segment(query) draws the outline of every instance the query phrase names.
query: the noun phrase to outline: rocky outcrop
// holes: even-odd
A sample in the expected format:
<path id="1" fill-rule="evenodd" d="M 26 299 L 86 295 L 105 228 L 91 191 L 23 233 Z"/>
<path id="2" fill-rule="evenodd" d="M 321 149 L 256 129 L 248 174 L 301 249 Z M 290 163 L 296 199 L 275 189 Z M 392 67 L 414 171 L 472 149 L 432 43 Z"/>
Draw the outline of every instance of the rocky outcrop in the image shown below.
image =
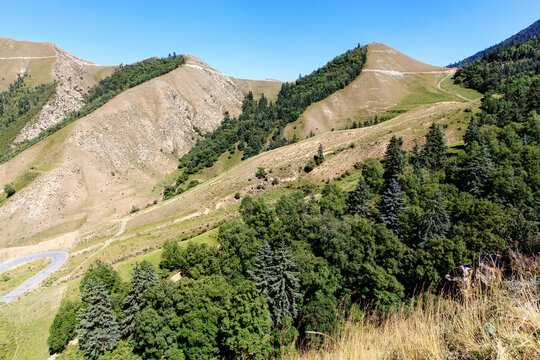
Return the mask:
<path id="1" fill-rule="evenodd" d="M 44 106 L 35 118 L 24 127 L 18 135 L 14 142 L 17 143 L 34 138 L 42 131 L 64 119 L 70 112 L 78 110 L 84 105 L 84 96 L 92 86 L 96 84 L 97 80 L 94 74 L 99 71 L 101 66 L 81 59 L 68 53 L 55 45 L 54 49 L 57 54 L 57 60 L 53 66 L 53 77 L 57 83 L 56 93 Z"/>

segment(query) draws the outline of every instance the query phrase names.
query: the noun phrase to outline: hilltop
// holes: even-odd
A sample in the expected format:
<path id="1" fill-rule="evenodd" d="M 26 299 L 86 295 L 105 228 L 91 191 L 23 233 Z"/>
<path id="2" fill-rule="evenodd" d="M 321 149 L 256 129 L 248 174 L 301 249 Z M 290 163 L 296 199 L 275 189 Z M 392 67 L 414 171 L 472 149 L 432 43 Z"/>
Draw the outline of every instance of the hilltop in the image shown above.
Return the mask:
<path id="1" fill-rule="evenodd" d="M 0 38 L 0 72 L 3 76 L 0 80 L 0 91 L 6 90 L 16 79 L 18 75 L 25 74 L 29 75 L 28 87 L 57 82 L 55 93 L 32 120 L 25 124 L 24 128 L 20 131 L 14 140 L 14 144 L 36 137 L 43 130 L 59 122 L 71 112 L 78 110 L 83 106 L 84 102 L 83 98 L 90 88 L 109 75 L 115 70 L 116 66 L 102 66 L 79 58 L 69 53 L 52 43 L 46 43 Z"/>
<path id="2" fill-rule="evenodd" d="M 444 92 L 438 86 L 440 81 L 454 72 L 451 70 L 422 63 L 386 45 L 378 43 L 367 44 L 367 60 L 361 73 L 351 84 L 321 101 L 311 105 L 295 122 L 288 124 L 284 131 L 284 135 L 289 139 L 295 135 L 299 138 L 304 138 L 311 134 L 317 134 L 353 126 L 375 118 L 383 120 L 400 114 L 422 104 L 448 100 L 461 100 Z"/>

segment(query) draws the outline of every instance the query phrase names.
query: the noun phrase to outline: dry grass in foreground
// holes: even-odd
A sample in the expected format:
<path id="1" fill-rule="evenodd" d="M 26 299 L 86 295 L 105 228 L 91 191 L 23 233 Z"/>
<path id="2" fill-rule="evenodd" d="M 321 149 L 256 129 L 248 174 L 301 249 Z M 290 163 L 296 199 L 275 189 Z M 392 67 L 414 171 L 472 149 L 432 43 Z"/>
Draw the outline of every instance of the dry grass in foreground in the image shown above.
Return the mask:
<path id="1" fill-rule="evenodd" d="M 519 275 L 512 280 L 491 279 L 489 288 L 484 290 L 477 286 L 465 293 L 461 299 L 447 299 L 420 301 L 402 306 L 396 311 L 382 317 L 368 317 L 358 320 L 350 319 L 344 323 L 341 331 L 334 343 L 329 341 L 320 349 L 307 351 L 295 358 L 300 359 L 480 359 L 540 359 L 540 308 L 539 297 L 540 289 L 538 280 L 540 260 L 527 261 L 521 257 Z"/>

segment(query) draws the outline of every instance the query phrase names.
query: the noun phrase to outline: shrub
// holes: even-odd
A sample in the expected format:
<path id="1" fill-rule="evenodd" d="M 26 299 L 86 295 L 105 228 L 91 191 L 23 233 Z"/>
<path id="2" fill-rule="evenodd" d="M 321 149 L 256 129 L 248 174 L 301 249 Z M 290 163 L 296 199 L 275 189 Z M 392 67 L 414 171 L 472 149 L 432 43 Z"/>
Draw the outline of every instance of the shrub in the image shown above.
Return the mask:
<path id="1" fill-rule="evenodd" d="M 77 322 L 76 315 L 80 306 L 79 302 L 63 300 L 49 330 L 49 337 L 47 340 L 47 344 L 49 349 L 49 353 L 52 354 L 62 351 L 65 346 L 73 339 L 76 337 L 76 332 Z"/>
<path id="2" fill-rule="evenodd" d="M 9 198 L 11 196 L 16 192 L 14 188 L 11 184 L 6 184 L 4 187 L 4 192 L 5 192 L 7 197 Z"/>

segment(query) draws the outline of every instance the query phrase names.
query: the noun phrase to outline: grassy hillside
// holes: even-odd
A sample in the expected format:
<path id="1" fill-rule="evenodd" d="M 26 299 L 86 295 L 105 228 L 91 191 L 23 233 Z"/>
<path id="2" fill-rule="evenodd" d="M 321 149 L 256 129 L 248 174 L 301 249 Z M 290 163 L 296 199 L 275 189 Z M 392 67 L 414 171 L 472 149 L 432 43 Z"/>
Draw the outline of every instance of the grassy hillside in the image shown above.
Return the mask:
<path id="1" fill-rule="evenodd" d="M 453 85 L 449 77 L 452 72 L 446 69 L 421 63 L 383 44 L 367 44 L 367 58 L 362 74 L 350 84 L 328 97 L 309 106 L 297 120 L 287 125 L 284 130 L 284 136 L 289 139 L 295 137 L 301 139 L 314 134 L 319 134 L 330 131 L 357 127 L 382 121 L 397 116 L 418 106 L 443 101 L 464 101 L 464 99 L 447 92 L 445 87 L 452 87 L 452 92 L 460 94 L 468 94 L 468 98 L 473 99 L 480 98 L 479 94 L 463 87 Z"/>
<path id="2" fill-rule="evenodd" d="M 356 78 L 360 73 L 364 63 L 366 50 L 362 47 L 358 47 L 337 57 L 321 68 L 291 84 L 287 83 L 283 84 L 275 103 L 269 103 L 267 98 L 263 95 L 258 102 L 250 91 L 244 102 L 242 108 L 242 114 L 237 118 L 231 118 L 227 113 L 221 126 L 196 144 L 190 151 L 181 158 L 179 166 L 182 171 L 169 193 L 175 193 L 177 188 L 186 182 L 190 175 L 212 166 L 224 152 L 242 151 L 244 159 L 258 154 L 266 148 L 275 148 L 291 142 L 281 138 L 281 132 L 285 125 L 296 120 L 302 111 L 312 103 L 320 100 L 344 87 Z M 268 141 L 271 134 L 273 139 Z"/>
<path id="3" fill-rule="evenodd" d="M 370 156 L 380 156 L 390 133 L 404 135 L 407 147 L 412 147 L 412 140 L 424 135 L 423 128 L 433 120 L 447 126 L 449 141 L 454 143 L 463 132 L 467 121 L 465 110 L 471 104 L 446 103 L 439 107 L 418 109 L 400 118 L 368 128 L 324 134 L 299 143 L 275 150 L 245 161 L 239 166 L 205 186 L 200 185 L 162 204 L 155 205 L 132 215 L 132 219 L 128 222 L 126 232 L 112 242 L 105 251 L 100 252 L 93 260 L 100 259 L 115 266 L 125 279 L 135 261 L 149 260 L 155 264 L 159 259 L 163 242 L 169 239 L 190 239 L 195 234 L 204 234 L 197 238 L 205 242 L 208 234 L 215 234 L 216 230 L 206 231 L 237 217 L 239 201 L 234 199 L 234 193 L 261 195 L 270 203 L 275 203 L 280 196 L 298 191 L 306 186 L 314 191 L 320 191 L 322 182 L 339 176 L 339 184 L 349 191 L 353 187 L 360 173 L 354 169 L 354 164 Z M 29 359 L 41 359 L 39 355 L 46 352 L 45 340 L 52 317 L 44 312 L 38 315 L 32 311 L 32 304 L 39 301 L 49 304 L 47 299 L 57 299 L 50 306 L 53 313 L 58 306 L 60 299 L 56 289 L 65 289 L 64 283 L 53 285 L 51 289 L 29 294 L 24 299 L 5 308 L 6 317 L 0 327 L 17 338 L 21 345 L 36 347 L 35 355 L 26 354 Z M 52 283 L 70 273 L 83 261 L 97 250 L 109 237 L 96 230 L 96 235 L 87 242 L 80 243 L 71 255 L 65 267 L 51 277 Z M 324 144 L 327 160 L 315 171 L 307 175 L 298 171 L 317 150 L 319 143 Z M 254 177 L 257 168 L 263 166 L 270 172 L 269 179 L 279 178 L 279 185 L 275 186 Z M 42 324 L 23 337 L 24 326 L 15 332 L 15 321 L 28 324 Z M 89 264 L 74 272 L 75 278 L 83 273 Z M 13 355 L 15 348 L 10 348 L 6 354 Z M 108 231 L 113 234 L 118 230 L 116 226 Z M 349 174 L 341 177 L 349 169 Z"/>
<path id="4" fill-rule="evenodd" d="M 24 73 L 31 75 L 31 80 L 30 85 L 35 86 L 43 84 L 51 83 L 55 80 L 53 74 L 53 66 L 57 59 L 57 54 L 52 43 L 47 43 L 27 41 L 20 41 L 4 38 L 0 38 L 0 59 L 0 75 L 0 92 L 8 90 L 9 86 L 16 80 L 17 75 Z"/>

